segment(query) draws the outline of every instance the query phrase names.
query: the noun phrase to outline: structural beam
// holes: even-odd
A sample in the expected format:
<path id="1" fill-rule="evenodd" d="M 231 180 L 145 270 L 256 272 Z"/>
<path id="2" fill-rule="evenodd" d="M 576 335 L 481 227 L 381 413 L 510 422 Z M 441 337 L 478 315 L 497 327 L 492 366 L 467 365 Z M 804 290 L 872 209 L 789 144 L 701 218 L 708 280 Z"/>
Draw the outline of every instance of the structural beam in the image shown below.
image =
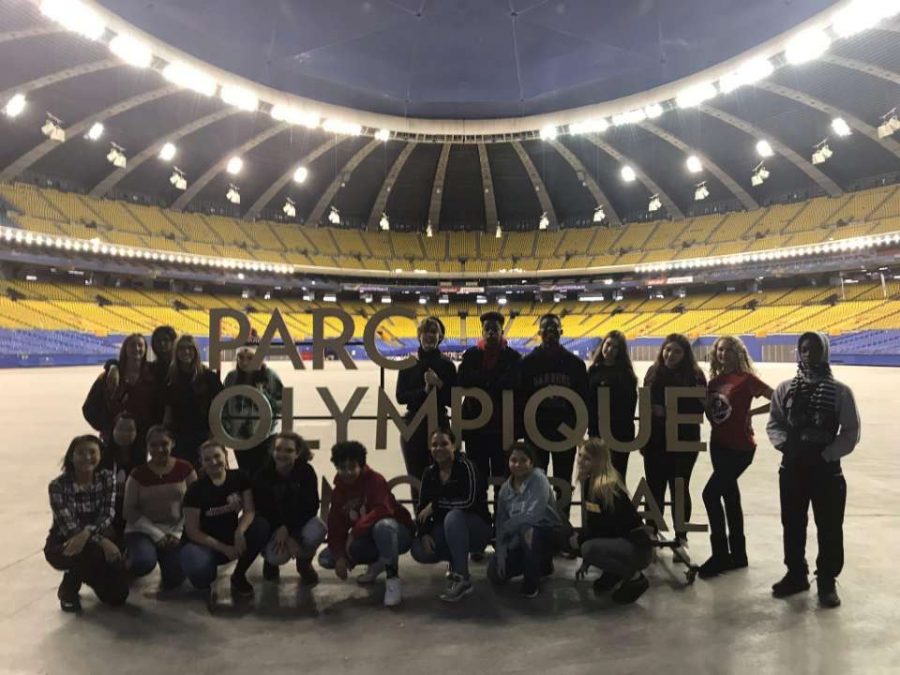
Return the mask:
<path id="1" fill-rule="evenodd" d="M 113 59 L 104 59 L 58 71 L 4 90 L 0 94 L 0 102 L 4 102 L 19 92 L 24 95 L 59 82 L 83 75 L 124 65 L 123 62 Z"/>
<path id="2" fill-rule="evenodd" d="M 0 32 L 0 43 L 2 43 L 32 37 L 61 33 L 65 30 L 61 26 L 53 25 L 47 25 L 45 26 L 39 26 L 26 29 L 16 30 L 12 31 Z"/>
<path id="3" fill-rule="evenodd" d="M 496 200 L 492 178 L 488 154 L 486 146 L 482 141 L 477 144 L 478 150 L 484 198 L 485 218 L 485 229 L 490 234 L 495 226 L 499 224 L 496 204 Z"/>
<path id="4" fill-rule="evenodd" d="M 345 175 L 351 174 L 367 156 L 384 143 L 374 138 L 353 155 L 347 163 L 335 177 L 323 193 L 306 219 L 306 223 L 317 225 L 321 220 L 326 210 L 331 204 L 337 192 L 340 188 Z"/>
<path id="5" fill-rule="evenodd" d="M 381 213 L 385 211 L 390 192 L 399 175 L 406 163 L 410 155 L 417 145 L 415 142 L 408 142 L 394 162 L 384 179 L 373 205 L 367 224 L 367 230 L 374 230 L 378 225 Z"/>
<path id="6" fill-rule="evenodd" d="M 449 158 L 451 144 L 445 142 L 442 146 L 432 185 L 427 224 L 431 225 L 434 232 L 439 229 L 443 195 L 443 190 Z"/>
<path id="7" fill-rule="evenodd" d="M 880 67 L 876 65 L 827 53 L 817 57 L 821 61 L 863 73 L 885 80 L 894 84 L 900 85 L 900 74 Z"/>
<path id="8" fill-rule="evenodd" d="M 523 165 L 534 188 L 542 210 L 546 215 L 548 219 L 550 228 L 557 229 L 559 225 L 553 205 L 543 180 L 537 170 L 532 160 L 522 146 L 519 141 L 513 141 L 511 144 Z"/>
<path id="9" fill-rule="evenodd" d="M 594 179 L 574 153 L 557 140 L 553 140 L 548 142 L 565 160 L 582 180 L 594 199 L 596 206 L 602 206 L 610 225 L 619 227 L 622 223 L 612 204 L 605 194 Z"/>

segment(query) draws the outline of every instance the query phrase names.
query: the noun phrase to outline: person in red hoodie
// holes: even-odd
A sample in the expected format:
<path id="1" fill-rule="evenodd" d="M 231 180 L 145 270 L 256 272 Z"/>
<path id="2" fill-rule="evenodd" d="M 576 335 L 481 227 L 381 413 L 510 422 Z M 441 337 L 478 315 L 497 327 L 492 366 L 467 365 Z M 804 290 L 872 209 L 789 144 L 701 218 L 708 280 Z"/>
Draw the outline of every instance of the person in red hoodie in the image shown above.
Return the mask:
<path id="1" fill-rule="evenodd" d="M 359 584 L 372 584 L 382 572 L 386 573 L 384 604 L 390 607 L 400 604 L 402 597 L 398 566 L 399 555 L 409 551 L 413 537 L 414 527 L 412 517 L 394 498 L 384 477 L 366 465 L 367 449 L 358 441 L 344 441 L 333 445 L 330 457 L 337 470 L 327 521 L 328 547 L 319 557 L 320 567 L 333 570 L 340 579 L 347 580 L 349 569 L 362 562 L 368 565 L 367 571 L 356 579 Z"/>

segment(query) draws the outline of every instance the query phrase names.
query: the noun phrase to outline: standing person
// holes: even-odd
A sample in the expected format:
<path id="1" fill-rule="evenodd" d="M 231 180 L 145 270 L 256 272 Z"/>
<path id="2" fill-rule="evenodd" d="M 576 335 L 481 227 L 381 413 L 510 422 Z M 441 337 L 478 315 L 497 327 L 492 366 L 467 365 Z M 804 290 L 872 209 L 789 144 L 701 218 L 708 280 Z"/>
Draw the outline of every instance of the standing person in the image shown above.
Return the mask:
<path id="1" fill-rule="evenodd" d="M 731 569 L 743 568 L 748 566 L 741 501 L 738 479 L 753 461 L 756 446 L 752 426 L 752 416 L 770 411 L 768 403 L 751 409 L 753 399 L 759 397 L 771 400 L 773 389 L 757 377 L 753 364 L 745 345 L 738 337 L 722 336 L 717 339 L 711 350 L 710 379 L 707 391 L 706 413 L 711 424 L 710 455 L 714 470 L 702 493 L 709 521 L 712 555 L 699 569 L 700 578 L 709 578 Z"/>
<path id="2" fill-rule="evenodd" d="M 272 426 L 266 439 L 254 447 L 235 451 L 238 467 L 249 476 L 255 476 L 265 463 L 270 454 L 272 434 L 277 426 L 277 418 L 281 413 L 283 385 L 277 373 L 263 363 L 258 369 L 252 370 L 250 366 L 256 350 L 251 346 L 243 346 L 237 350 L 236 362 L 238 366 L 226 375 L 223 388 L 241 385 L 246 385 L 256 388 L 267 400 L 272 410 Z M 224 429 L 230 436 L 240 439 L 246 439 L 253 436 L 259 423 L 258 417 L 260 412 L 257 406 L 250 398 L 242 396 L 232 396 L 227 402 L 222 417 Z"/>
<path id="3" fill-rule="evenodd" d="M 205 366 L 201 360 L 199 351 L 193 336 L 183 334 L 177 341 L 175 349 L 175 358 L 171 365 L 166 393 L 165 425 L 174 432 L 175 440 L 174 452 L 177 457 L 191 462 L 195 468 L 199 468 L 198 447 L 210 437 L 209 412 L 212 401 L 223 388 L 218 374 Z"/>
<path id="4" fill-rule="evenodd" d="M 384 606 L 398 606 L 402 600 L 402 590 L 399 575 L 399 556 L 409 550 L 414 530 L 413 520 L 407 511 L 396 502 L 384 477 L 366 464 L 367 450 L 360 442 L 344 441 L 333 445 L 331 452 L 332 462 L 337 469 L 327 523 L 328 535 L 328 546 L 319 557 L 319 564 L 326 569 L 333 569 L 340 580 L 347 580 L 349 571 L 357 564 L 364 563 L 368 565 L 367 571 L 356 579 L 359 584 L 373 584 L 382 571 L 386 573 Z"/>
<path id="5" fill-rule="evenodd" d="M 151 363 L 155 379 L 161 388 L 161 397 L 168 377 L 174 354 L 174 348 L 177 337 L 176 331 L 171 326 L 166 325 L 155 328 L 151 336 L 151 349 L 155 358 Z"/>
<path id="6" fill-rule="evenodd" d="M 541 344 L 521 360 L 519 371 L 520 402 L 518 407 L 523 411 L 528 399 L 542 388 L 553 385 L 569 388 L 584 401 L 588 401 L 588 383 L 585 362 L 561 346 L 562 326 L 560 318 L 554 314 L 546 314 L 540 318 L 539 324 Z M 557 429 L 562 422 L 573 428 L 576 422 L 574 409 L 570 403 L 561 397 L 545 399 L 538 410 L 536 425 L 543 436 L 552 441 L 558 441 L 564 438 Z M 575 444 L 571 448 L 553 453 L 540 449 L 536 450 L 537 466 L 546 472 L 553 456 L 553 476 L 571 484 L 576 454 Z M 526 439 L 537 448 L 537 440 L 530 437 L 526 432 Z"/>
<path id="7" fill-rule="evenodd" d="M 648 533 L 629 496 L 622 477 L 615 468 L 613 455 L 601 438 L 591 437 L 584 443 L 578 457 L 578 476 L 582 492 L 582 530 L 576 541 L 584 562 L 578 576 L 583 576 L 588 566 L 595 566 L 604 572 L 594 583 L 594 590 L 598 595 L 613 588 L 612 600 L 624 605 L 636 601 L 649 587 L 649 583 L 642 572 L 652 560 L 652 544 Z"/>
<path id="8" fill-rule="evenodd" d="M 163 410 L 158 394 L 157 382 L 147 359 L 147 347 L 143 335 L 135 333 L 126 337 L 122 344 L 117 360 L 108 362 L 104 370 L 91 387 L 82 408 L 84 418 L 100 435 L 104 442 L 110 441 L 115 418 L 120 412 L 127 411 L 134 417 L 137 428 L 137 442 L 139 447 L 143 447 L 146 430 L 162 420 Z"/>
<path id="9" fill-rule="evenodd" d="M 294 558 L 302 584 L 312 586 L 318 583 L 319 577 L 312 565 L 314 555 L 325 539 L 326 533 L 325 525 L 318 516 L 319 507 L 318 478 L 311 464 L 312 453 L 304 438 L 291 431 L 282 431 L 275 435 L 273 454 L 254 478 L 254 495 L 257 512 L 270 526 L 271 536 L 263 551 L 263 575 L 266 580 L 277 581 L 280 575 L 279 567 Z"/>
<path id="10" fill-rule="evenodd" d="M 664 513 L 666 489 L 668 484 L 670 498 L 674 501 L 676 480 L 681 477 L 684 482 L 684 518 L 686 523 L 690 521 L 692 506 L 689 481 L 699 452 L 669 452 L 666 436 L 666 389 L 670 387 L 685 387 L 706 386 L 706 378 L 697 364 L 689 341 L 684 335 L 675 333 L 667 336 L 654 363 L 650 366 L 644 380 L 644 386 L 650 387 L 652 407 L 651 436 L 643 450 L 645 473 L 649 489 L 661 512 Z M 704 413 L 704 402 L 700 399 L 686 397 L 679 400 L 678 414 Z M 678 441 L 700 441 L 700 424 L 681 424 L 678 428 Z M 684 544 L 687 540 L 687 533 L 676 531 L 676 538 Z"/>
<path id="11" fill-rule="evenodd" d="M 627 442 L 635 440 L 635 415 L 638 398 L 637 386 L 638 382 L 631 360 L 625 335 L 621 331 L 613 330 L 605 336 L 592 357 L 592 362 L 588 370 L 588 395 L 587 400 L 589 419 L 588 434 L 592 437 L 600 437 L 597 401 L 597 389 L 601 387 L 610 389 L 610 429 L 616 440 Z M 612 458 L 612 464 L 625 482 L 629 456 L 630 452 L 620 452 L 608 448 Z"/>
<path id="12" fill-rule="evenodd" d="M 485 480 L 485 489 L 492 478 L 505 477 L 508 472 L 505 450 L 502 443 L 503 390 L 514 390 L 516 386 L 517 367 L 521 359 L 520 354 L 509 346 L 503 336 L 504 316 L 498 312 L 487 312 L 481 316 L 482 338 L 475 347 L 471 347 L 464 352 L 459 369 L 458 382 L 461 387 L 477 387 L 488 393 L 493 404 L 493 412 L 488 422 L 479 429 L 467 430 L 464 435 L 466 455 Z M 475 398 L 467 397 L 463 402 L 462 413 L 465 418 L 475 418 L 480 410 L 480 403 Z M 495 499 L 499 488 L 494 488 Z"/>
<path id="13" fill-rule="evenodd" d="M 246 578 L 247 571 L 268 540 L 269 528 L 264 519 L 256 517 L 250 479 L 241 471 L 228 469 L 226 448 L 215 441 L 205 441 L 199 451 L 203 472 L 202 476 L 188 487 L 183 506 L 185 519 L 184 530 L 187 540 L 182 551 L 182 565 L 184 573 L 195 588 L 208 592 L 217 576 L 217 567 L 237 559 L 230 581 L 231 593 L 237 597 L 253 597 L 253 587 Z"/>
<path id="14" fill-rule="evenodd" d="M 818 537 L 818 556 L 816 562 L 816 577 L 819 603 L 825 607 L 838 607 L 841 601 L 836 592 L 835 581 L 843 568 L 843 520 L 846 501 L 846 484 L 839 459 L 853 451 L 860 439 L 860 419 L 851 388 L 833 378 L 829 363 L 830 347 L 827 337 L 822 333 L 806 332 L 798 340 L 799 370 L 793 379 L 780 383 L 773 396 L 767 430 L 771 442 L 782 454 L 779 480 L 786 575 L 772 587 L 775 597 L 784 597 L 809 589 L 808 570 L 805 555 L 808 509 L 812 503 Z"/>
<path id="15" fill-rule="evenodd" d="M 162 425 L 155 425 L 148 430 L 146 442 L 149 460 L 132 471 L 125 485 L 124 496 L 125 540 L 127 569 L 136 577 L 146 576 L 159 564 L 162 590 L 169 590 L 181 585 L 184 579 L 181 558 L 181 547 L 184 522 L 182 503 L 189 486 L 198 479 L 192 464 L 172 456 L 174 441 L 173 434 Z"/>
<path id="16" fill-rule="evenodd" d="M 456 436 L 447 426 L 436 430 L 431 439 L 431 452 L 434 462 L 423 474 L 417 509 L 418 536 L 411 544 L 412 557 L 418 562 L 429 564 L 444 560 L 450 562 L 450 573 L 446 590 L 440 597 L 447 602 L 457 602 L 475 591 L 469 575 L 468 559 L 469 553 L 482 553 L 491 538 L 491 518 L 487 507 L 485 483 L 473 463 L 464 455 L 456 450 Z"/>
<path id="17" fill-rule="evenodd" d="M 563 547 L 567 540 L 567 524 L 557 509 L 555 493 L 543 470 L 536 467 L 536 451 L 528 444 L 519 442 L 513 445 L 509 455 L 510 476 L 501 488 L 496 510 L 496 534 L 495 555 L 491 557 L 488 568 L 488 576 L 493 583 L 498 584 L 523 574 L 521 593 L 525 598 L 535 598 L 539 593 L 539 579 L 553 573 L 553 555 Z"/>
<path id="18" fill-rule="evenodd" d="M 448 419 L 447 409 L 451 402 L 451 388 L 457 384 L 456 366 L 451 360 L 440 352 L 439 347 L 445 336 L 444 325 L 438 317 L 428 316 L 420 322 L 417 329 L 419 345 L 416 365 L 399 371 L 396 387 L 396 396 L 398 403 L 407 405 L 407 411 L 403 418 L 408 424 L 421 407 L 432 390 L 437 390 L 438 415 L 438 426 L 445 425 Z M 424 420 L 408 441 L 401 440 L 401 447 L 408 475 L 416 478 L 420 478 L 430 463 L 429 442 L 429 431 Z M 414 490 L 413 499 L 417 497 Z"/>
<path id="19" fill-rule="evenodd" d="M 81 610 L 79 591 L 83 582 L 91 587 L 102 603 L 114 606 L 125 604 L 128 594 L 128 585 L 120 550 L 110 538 L 112 527 L 115 492 L 115 479 L 110 471 L 99 468 L 101 457 L 101 440 L 95 435 L 81 435 L 72 440 L 64 456 L 63 473 L 49 484 L 49 493 L 53 522 L 44 547 L 44 555 L 49 565 L 65 573 L 57 593 L 62 611 L 77 612 Z"/>

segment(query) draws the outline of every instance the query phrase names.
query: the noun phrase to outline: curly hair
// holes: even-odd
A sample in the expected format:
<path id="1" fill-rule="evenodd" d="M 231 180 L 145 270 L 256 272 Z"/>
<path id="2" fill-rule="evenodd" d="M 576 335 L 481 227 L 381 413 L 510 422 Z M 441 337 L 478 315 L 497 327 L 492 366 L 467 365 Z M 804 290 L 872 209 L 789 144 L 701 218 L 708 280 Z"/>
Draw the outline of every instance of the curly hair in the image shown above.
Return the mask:
<path id="1" fill-rule="evenodd" d="M 710 379 L 715 378 L 723 373 L 725 364 L 719 361 L 717 355 L 717 350 L 720 343 L 729 343 L 734 350 L 737 357 L 737 372 L 756 374 L 756 371 L 753 362 L 743 341 L 737 336 L 726 335 L 718 337 L 712 346 L 710 353 Z"/>

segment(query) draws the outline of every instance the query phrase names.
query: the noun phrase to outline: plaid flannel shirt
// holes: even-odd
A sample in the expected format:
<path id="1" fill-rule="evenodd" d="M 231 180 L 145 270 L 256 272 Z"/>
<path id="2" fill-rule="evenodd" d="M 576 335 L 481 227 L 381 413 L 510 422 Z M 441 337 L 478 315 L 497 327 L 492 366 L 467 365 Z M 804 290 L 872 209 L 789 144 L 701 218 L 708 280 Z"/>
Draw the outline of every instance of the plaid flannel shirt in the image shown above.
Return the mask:
<path id="1" fill-rule="evenodd" d="M 76 488 L 73 475 L 64 474 L 53 480 L 49 485 L 50 504 L 53 514 L 52 536 L 65 540 L 85 529 L 91 531 L 91 540 L 98 543 L 111 529 L 114 515 L 116 486 L 114 473 L 105 469 L 97 469 L 90 485 Z"/>

